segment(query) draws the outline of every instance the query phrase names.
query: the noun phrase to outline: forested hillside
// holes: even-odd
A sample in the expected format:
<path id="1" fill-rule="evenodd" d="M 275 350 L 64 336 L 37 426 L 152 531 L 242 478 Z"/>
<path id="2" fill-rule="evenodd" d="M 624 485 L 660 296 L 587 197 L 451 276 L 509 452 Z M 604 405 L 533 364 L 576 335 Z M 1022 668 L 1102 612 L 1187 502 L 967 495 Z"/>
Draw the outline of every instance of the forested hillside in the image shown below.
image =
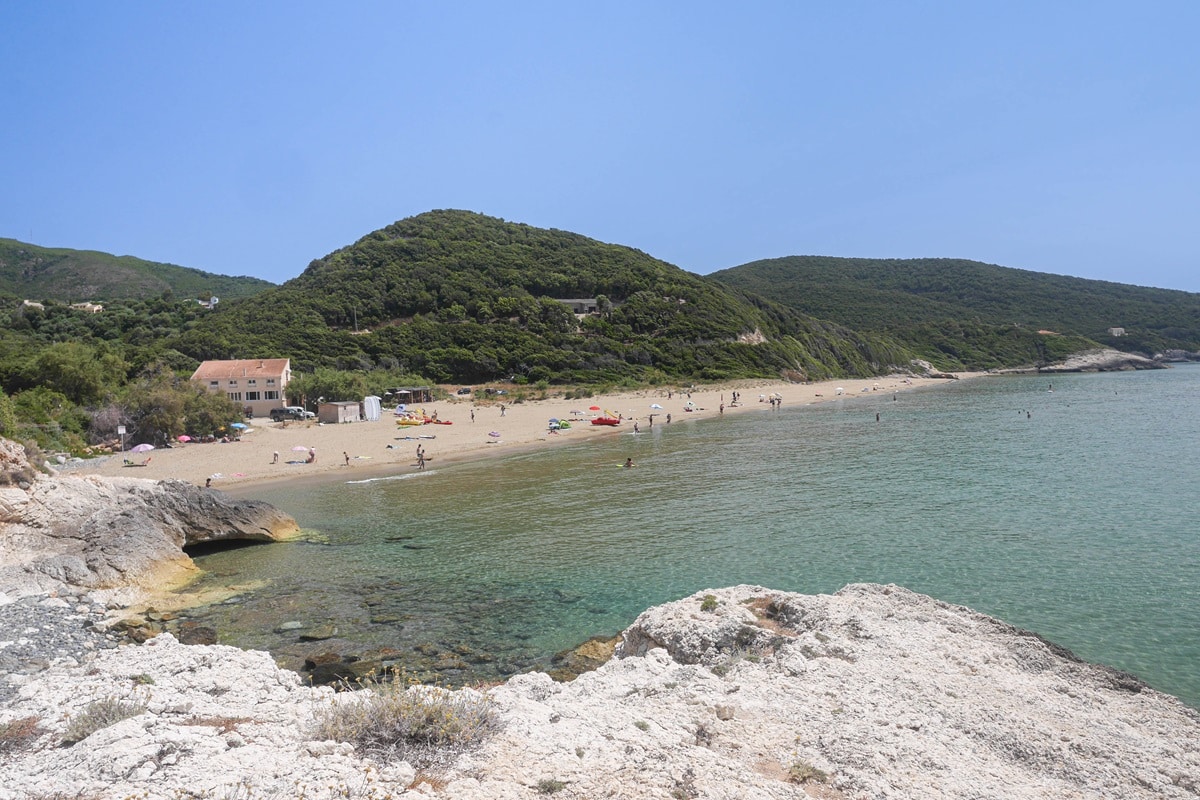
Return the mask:
<path id="1" fill-rule="evenodd" d="M 855 259 L 812 256 L 795 256 L 757 261 L 709 275 L 728 285 L 757 293 L 809 315 L 838 322 L 856 330 L 889 334 L 945 368 L 988 368 L 1052 360 L 1092 342 L 1149 355 L 1168 349 L 1200 350 L 1200 295 L 1047 274 L 955 259 Z M 1107 332 L 1114 327 L 1125 329 L 1126 335 L 1116 338 Z M 1053 331 L 1058 337 L 1037 332 Z"/>
<path id="2" fill-rule="evenodd" d="M 310 264 L 301 276 L 277 288 L 219 310 L 174 342 L 175 348 L 197 359 L 286 355 L 300 368 L 398 368 L 441 381 L 517 380 L 561 382 L 797 376 L 815 378 L 849 374 L 870 375 L 908 361 L 912 356 L 882 336 L 857 334 L 842 326 L 813 319 L 682 270 L 631 248 L 599 242 L 573 233 L 537 228 L 463 211 L 434 211 L 397 222 Z M 597 298 L 601 313 L 577 318 L 559 299 Z"/>
<path id="3" fill-rule="evenodd" d="M 275 285 L 266 281 L 249 277 L 232 277 L 174 265 L 147 261 L 129 256 L 116 256 L 101 252 L 42 247 L 0 237 L 0 292 L 35 301 L 52 300 L 63 302 L 104 301 L 116 299 L 148 299 L 169 292 L 176 297 L 194 299 L 216 296 L 222 300 L 251 296 Z"/>

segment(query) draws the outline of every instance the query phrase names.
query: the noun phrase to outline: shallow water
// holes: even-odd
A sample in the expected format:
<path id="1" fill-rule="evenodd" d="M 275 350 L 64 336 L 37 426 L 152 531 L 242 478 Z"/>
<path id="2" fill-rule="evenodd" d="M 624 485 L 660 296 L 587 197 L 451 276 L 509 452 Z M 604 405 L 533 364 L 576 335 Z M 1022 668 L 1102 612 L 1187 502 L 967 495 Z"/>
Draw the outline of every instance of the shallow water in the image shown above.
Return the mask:
<path id="1" fill-rule="evenodd" d="M 287 664 L 315 645 L 295 645 L 295 632 L 273 633 L 282 621 L 333 621 L 349 641 L 395 647 L 453 682 L 492 678 L 546 664 L 552 654 L 592 636 L 616 633 L 648 606 L 709 588 L 747 582 L 802 592 L 831 592 L 850 582 L 891 582 L 990 614 L 1053 639 L 1086 659 L 1123 668 L 1200 707 L 1200 549 L 1193 522 L 1200 435 L 1200 364 L 1170 370 L 1096 375 L 988 378 L 900 394 L 872 393 L 806 407 L 788 406 L 710 420 L 686 420 L 548 451 L 482 461 L 367 482 L 264 488 L 258 495 L 290 512 L 320 540 L 218 552 L 197 558 L 210 583 L 267 583 L 205 613 L 228 643 L 271 650 Z M 618 468 L 633 456 L 637 469 Z"/>

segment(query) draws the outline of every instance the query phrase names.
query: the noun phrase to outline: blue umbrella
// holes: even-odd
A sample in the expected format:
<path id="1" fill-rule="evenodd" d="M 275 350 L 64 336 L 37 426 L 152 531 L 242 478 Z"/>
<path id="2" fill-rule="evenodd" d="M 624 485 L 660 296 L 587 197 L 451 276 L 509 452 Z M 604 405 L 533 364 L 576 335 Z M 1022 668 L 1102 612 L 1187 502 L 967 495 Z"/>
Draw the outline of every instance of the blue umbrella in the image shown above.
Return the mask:
<path id="1" fill-rule="evenodd" d="M 243 429 L 248 427 L 245 423 L 235 422 L 230 425 L 231 428 Z"/>

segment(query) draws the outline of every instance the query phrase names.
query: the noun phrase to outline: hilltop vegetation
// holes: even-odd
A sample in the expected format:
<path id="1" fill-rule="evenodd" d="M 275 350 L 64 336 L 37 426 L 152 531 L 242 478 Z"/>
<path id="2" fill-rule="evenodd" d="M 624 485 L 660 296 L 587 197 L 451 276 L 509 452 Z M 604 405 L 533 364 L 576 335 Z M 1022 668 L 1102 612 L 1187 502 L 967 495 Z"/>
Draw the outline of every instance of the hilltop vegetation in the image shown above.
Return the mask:
<path id="1" fill-rule="evenodd" d="M 712 279 L 761 295 L 806 314 L 837 322 L 856 330 L 888 334 L 945 369 L 984 369 L 1052 361 L 1096 343 L 1149 356 L 1168 349 L 1200 350 L 1200 295 L 1040 273 L 956 259 L 856 259 L 810 256 L 795 256 L 757 261 L 711 274 Z M 1112 337 L 1108 328 L 1125 328 L 1125 336 Z M 1059 335 L 1038 334 L 1046 329 Z"/>
<path id="2" fill-rule="evenodd" d="M 329 367 L 346 369 L 397 368 L 425 375 L 436 382 L 510 379 L 522 382 L 581 383 L 794 376 L 811 378 L 876 374 L 912 357 L 885 337 L 859 334 L 837 324 L 820 321 L 687 272 L 631 248 L 602 243 L 576 234 L 531 227 L 464 211 L 434 211 L 399 221 L 309 265 L 302 275 L 278 288 L 219 310 L 176 341 L 176 349 L 198 359 L 287 355 L 301 370 Z M 559 299 L 596 298 L 600 313 L 577 318 Z"/>
<path id="3" fill-rule="evenodd" d="M 207 298 L 215 295 L 223 300 L 251 296 L 273 286 L 270 282 L 250 277 L 230 277 L 164 263 L 151 262 L 129 256 L 116 256 L 101 252 L 42 247 L 0 237 L 0 292 L 35 301 L 52 300 L 61 302 L 108 301 L 119 299 L 146 299 L 160 297 L 166 291 L 180 298 Z"/>
<path id="4" fill-rule="evenodd" d="M 630 248 L 461 211 L 438 211 L 399 221 L 315 262 L 294 280 L 241 299 L 226 297 L 215 310 L 206 310 L 171 289 L 147 299 L 106 301 L 104 313 L 89 314 L 52 301 L 39 308 L 21 304 L 20 295 L 0 296 L 9 313 L 0 335 L 0 385 L 12 402 L 0 396 L 0 433 L 50 449 L 80 451 L 90 442 L 111 441 L 119 423 L 136 439 L 160 442 L 177 434 L 210 435 L 235 420 L 240 410 L 225 399 L 198 394 L 186 379 L 202 359 L 288 357 L 297 373 L 292 392 L 350 400 L 405 383 L 512 381 L 518 385 L 672 383 L 754 377 L 805 379 L 877 374 L 909 363 L 913 355 L 884 336 L 859 334 L 837 324 L 813 319 L 766 300 L 689 273 Z M 599 313 L 577 316 L 559 299 L 596 298 Z M 103 272 L 110 264 L 101 260 L 81 269 Z"/>

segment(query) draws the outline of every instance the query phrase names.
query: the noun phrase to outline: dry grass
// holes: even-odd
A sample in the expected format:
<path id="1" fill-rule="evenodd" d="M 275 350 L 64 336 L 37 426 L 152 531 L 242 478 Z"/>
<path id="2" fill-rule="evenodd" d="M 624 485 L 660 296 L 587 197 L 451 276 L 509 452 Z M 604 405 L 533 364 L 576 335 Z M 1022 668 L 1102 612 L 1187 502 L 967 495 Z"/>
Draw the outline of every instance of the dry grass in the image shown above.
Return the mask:
<path id="1" fill-rule="evenodd" d="M 63 745 L 72 745 L 85 739 L 92 734 L 123 720 L 143 713 L 147 709 L 143 700 L 112 697 L 92 702 L 72 718 L 62 738 Z"/>
<path id="2" fill-rule="evenodd" d="M 28 748 L 45 732 L 40 726 L 40 719 L 34 716 L 30 716 L 4 723 L 0 723 L 0 754 L 5 756 L 19 752 Z"/>
<path id="3" fill-rule="evenodd" d="M 468 690 L 453 692 L 437 686 L 410 685 L 402 675 L 394 675 L 389 679 L 375 683 L 365 690 L 336 698 L 331 706 L 318 713 L 315 733 L 316 737 L 352 743 L 361 754 L 382 760 L 405 759 L 419 770 L 448 765 L 460 754 L 480 744 L 497 726 L 496 714 L 487 696 Z"/>

